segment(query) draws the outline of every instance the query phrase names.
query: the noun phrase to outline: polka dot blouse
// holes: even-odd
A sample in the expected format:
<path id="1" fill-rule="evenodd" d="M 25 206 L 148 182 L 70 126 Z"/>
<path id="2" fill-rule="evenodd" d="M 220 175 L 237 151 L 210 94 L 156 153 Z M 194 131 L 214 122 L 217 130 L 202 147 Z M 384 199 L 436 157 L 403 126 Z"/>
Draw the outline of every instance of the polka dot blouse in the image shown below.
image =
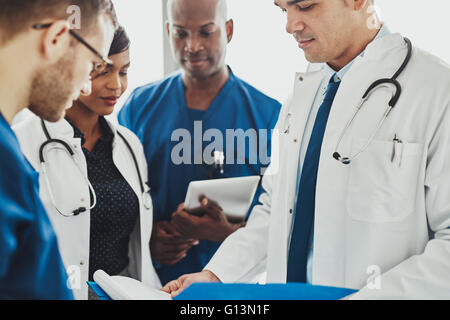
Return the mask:
<path id="1" fill-rule="evenodd" d="M 87 162 L 88 177 L 95 191 L 97 198 L 97 204 L 91 211 L 90 228 L 89 282 L 93 280 L 93 273 L 100 269 L 111 275 L 116 275 L 120 273 L 127 267 L 129 262 L 128 253 L 128 247 L 130 236 L 138 219 L 139 211 L 139 203 L 136 195 L 114 164 L 112 156 L 112 143 L 114 135 L 104 118 L 100 117 L 100 123 L 103 134 L 96 144 L 92 151 L 82 148 Z M 83 133 L 71 123 L 75 133 L 74 138 L 81 138 L 83 146 L 85 142 Z"/>

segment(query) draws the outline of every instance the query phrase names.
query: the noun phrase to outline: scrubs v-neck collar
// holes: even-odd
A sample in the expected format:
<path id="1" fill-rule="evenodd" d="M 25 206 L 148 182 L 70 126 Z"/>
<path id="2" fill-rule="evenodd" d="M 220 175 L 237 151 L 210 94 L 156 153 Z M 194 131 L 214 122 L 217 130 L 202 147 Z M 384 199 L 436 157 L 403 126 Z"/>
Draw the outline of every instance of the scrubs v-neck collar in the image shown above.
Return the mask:
<path id="1" fill-rule="evenodd" d="M 218 108 L 223 107 L 223 102 L 234 86 L 235 82 L 235 77 L 230 67 L 228 67 L 229 73 L 229 78 L 225 84 L 219 92 L 207 110 L 205 110 L 203 116 L 201 120 L 204 121 L 208 120 L 215 112 Z M 185 116 L 186 118 L 190 119 L 190 115 L 188 113 L 187 102 L 186 102 L 184 85 L 181 73 L 178 78 L 177 89 L 177 94 L 179 102 L 178 104 L 180 108 L 179 112 Z"/>

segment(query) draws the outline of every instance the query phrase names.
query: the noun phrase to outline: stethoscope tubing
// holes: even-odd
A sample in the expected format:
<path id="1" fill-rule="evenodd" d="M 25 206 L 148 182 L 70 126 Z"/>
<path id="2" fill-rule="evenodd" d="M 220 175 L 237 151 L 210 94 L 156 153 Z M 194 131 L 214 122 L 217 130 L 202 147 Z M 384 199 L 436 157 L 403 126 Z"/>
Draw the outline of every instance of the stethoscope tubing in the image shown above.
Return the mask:
<path id="1" fill-rule="evenodd" d="M 96 205 L 97 201 L 95 190 L 87 177 L 85 177 L 75 158 L 75 154 L 69 144 L 60 139 L 52 139 L 44 122 L 41 118 L 41 126 L 47 139 L 44 143 L 42 143 L 39 149 L 39 159 L 43 173 L 44 173 L 47 186 L 52 203 L 58 212 L 62 215 L 66 217 L 76 216 L 83 212 L 93 209 Z M 57 208 L 54 196 L 48 178 L 45 158 L 44 153 L 46 146 L 52 143 L 63 145 L 64 148 L 70 155 L 80 172 L 80 173 L 85 179 L 93 198 L 93 204 L 89 208 L 81 207 L 75 210 L 70 214 L 65 214 Z M 118 135 L 124 142 L 132 157 L 137 173 L 143 201 L 145 208 L 150 209 L 151 205 L 150 203 L 151 199 L 149 193 L 149 187 L 144 183 L 136 156 L 127 139 L 118 131 L 116 131 Z"/>
<path id="2" fill-rule="evenodd" d="M 353 160 L 366 150 L 375 137 L 392 110 L 397 105 L 402 93 L 402 89 L 401 85 L 397 79 L 405 69 L 409 63 L 412 55 L 412 42 L 407 38 L 403 38 L 407 45 L 408 51 L 406 56 L 400 67 L 390 79 L 388 78 L 379 79 L 371 84 L 364 94 L 351 119 L 348 121 L 337 142 L 333 156 L 336 160 L 346 165 L 350 164 Z M 342 157 L 338 151 L 340 143 L 364 104 L 370 97 L 374 90 L 382 86 L 390 87 L 388 86 L 392 84 L 395 88 L 395 91 L 388 104 L 388 107 L 383 115 L 376 128 L 373 132 L 365 145 L 361 149 L 361 150 L 351 157 Z"/>

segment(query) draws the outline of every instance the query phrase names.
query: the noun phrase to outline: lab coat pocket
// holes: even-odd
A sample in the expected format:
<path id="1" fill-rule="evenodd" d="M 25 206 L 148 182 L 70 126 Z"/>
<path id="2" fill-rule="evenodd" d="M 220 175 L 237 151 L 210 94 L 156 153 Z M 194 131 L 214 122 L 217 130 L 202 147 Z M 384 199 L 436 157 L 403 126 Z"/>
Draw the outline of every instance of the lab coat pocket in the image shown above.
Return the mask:
<path id="1" fill-rule="evenodd" d="M 415 208 L 417 187 L 423 151 L 423 145 L 405 142 L 395 145 L 393 141 L 376 141 L 371 142 L 367 149 L 358 156 L 349 166 L 349 177 L 347 197 L 347 207 L 349 216 L 354 220 L 377 223 L 401 221 L 413 212 Z M 352 141 L 352 154 L 357 153 L 364 145 L 366 141 Z"/>

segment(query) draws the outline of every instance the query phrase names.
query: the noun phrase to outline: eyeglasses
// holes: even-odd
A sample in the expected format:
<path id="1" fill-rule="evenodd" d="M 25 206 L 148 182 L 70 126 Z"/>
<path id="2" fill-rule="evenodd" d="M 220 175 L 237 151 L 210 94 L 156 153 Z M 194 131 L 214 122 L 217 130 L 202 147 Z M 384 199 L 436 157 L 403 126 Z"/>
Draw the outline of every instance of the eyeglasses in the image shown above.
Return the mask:
<path id="1" fill-rule="evenodd" d="M 82 44 L 99 58 L 103 61 L 102 62 L 95 65 L 94 68 L 93 72 L 97 73 L 100 72 L 108 67 L 113 65 L 113 62 L 109 59 L 101 54 L 89 44 L 80 36 L 77 34 L 71 29 L 70 28 L 69 32 L 71 36 L 72 36 L 78 41 Z M 41 30 L 47 28 L 49 28 L 52 24 L 53 23 L 49 23 L 45 24 L 36 24 L 31 27 L 36 30 Z"/>

